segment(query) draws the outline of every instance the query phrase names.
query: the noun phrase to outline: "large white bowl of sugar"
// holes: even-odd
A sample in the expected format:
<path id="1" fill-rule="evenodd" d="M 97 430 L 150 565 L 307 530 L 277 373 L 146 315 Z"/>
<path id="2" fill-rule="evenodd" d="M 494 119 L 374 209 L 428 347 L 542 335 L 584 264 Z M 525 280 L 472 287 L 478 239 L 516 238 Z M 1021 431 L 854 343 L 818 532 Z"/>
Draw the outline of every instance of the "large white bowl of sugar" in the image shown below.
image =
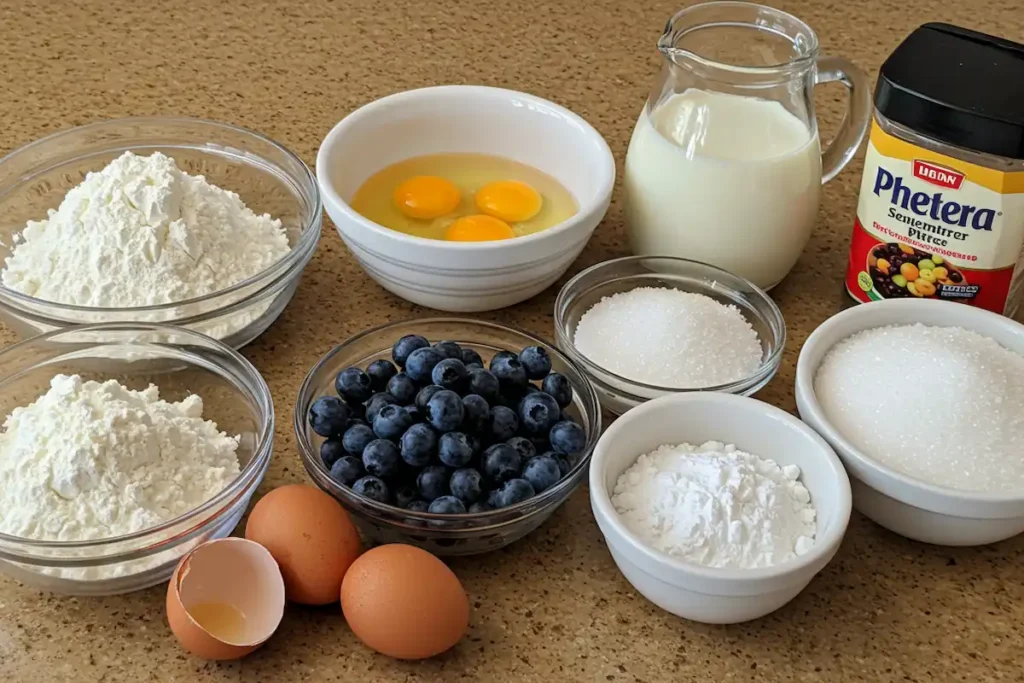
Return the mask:
<path id="1" fill-rule="evenodd" d="M 926 481 L 920 476 L 910 476 L 897 463 L 853 445 L 864 440 L 848 428 L 845 433 L 836 426 L 838 416 L 831 416 L 823 404 L 833 402 L 816 394 L 815 381 L 824 359 L 836 345 L 859 332 L 890 326 L 921 325 L 969 330 L 989 338 L 1010 351 L 1024 356 L 1024 326 L 1008 318 L 971 306 L 944 301 L 907 299 L 881 301 L 855 307 L 837 314 L 818 327 L 805 342 L 798 360 L 795 393 L 800 417 L 827 440 L 837 452 L 850 476 L 854 508 L 880 525 L 908 538 L 939 545 L 962 546 L 990 544 L 1024 532 L 1024 490 L 970 490 Z M 954 418 L 922 446 L 914 457 L 927 458 L 935 445 L 972 437 L 966 427 Z M 919 377 L 921 392 L 920 410 L 935 410 L 941 401 L 947 401 L 943 409 L 963 398 L 927 392 L 930 377 Z M 892 391 L 899 379 L 892 377 L 879 377 L 875 399 L 884 407 L 883 392 Z M 912 346 L 899 350 L 905 354 L 921 353 Z M 1007 456 L 1017 458 L 1024 469 L 1024 459 L 1015 453 Z M 936 361 L 935 372 L 942 372 L 942 362 Z M 870 429 L 872 425 L 862 425 L 858 428 Z"/>

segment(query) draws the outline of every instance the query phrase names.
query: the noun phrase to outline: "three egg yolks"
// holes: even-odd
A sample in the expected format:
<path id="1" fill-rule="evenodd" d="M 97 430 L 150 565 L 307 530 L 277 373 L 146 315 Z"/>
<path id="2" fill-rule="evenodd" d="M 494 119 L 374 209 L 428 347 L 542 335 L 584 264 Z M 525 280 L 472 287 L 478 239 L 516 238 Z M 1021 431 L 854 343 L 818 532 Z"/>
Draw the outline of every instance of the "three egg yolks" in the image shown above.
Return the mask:
<path id="1" fill-rule="evenodd" d="M 542 197 L 533 187 L 520 181 L 502 180 L 486 184 L 475 193 L 474 200 L 476 207 L 481 213 L 458 218 L 446 229 L 445 239 L 453 241 L 485 241 L 507 239 L 517 236 L 508 223 L 526 221 L 537 215 L 542 207 Z M 458 206 L 461 200 L 461 193 L 456 185 L 447 179 L 437 176 L 415 176 L 404 181 L 395 189 L 393 197 L 395 204 L 402 213 L 411 218 L 423 220 L 432 220 L 452 213 Z"/>

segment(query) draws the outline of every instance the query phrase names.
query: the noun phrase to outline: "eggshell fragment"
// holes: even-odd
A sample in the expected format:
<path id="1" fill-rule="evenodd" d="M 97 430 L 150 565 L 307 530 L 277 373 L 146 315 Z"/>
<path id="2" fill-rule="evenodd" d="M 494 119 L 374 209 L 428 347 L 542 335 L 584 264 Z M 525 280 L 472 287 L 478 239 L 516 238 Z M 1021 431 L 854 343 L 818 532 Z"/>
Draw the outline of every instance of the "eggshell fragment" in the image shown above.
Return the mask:
<path id="1" fill-rule="evenodd" d="M 167 617 L 171 630 L 185 649 L 198 657 L 213 660 L 238 659 L 257 649 L 276 631 L 283 617 L 285 598 L 284 583 L 278 566 L 269 552 L 257 543 L 241 538 L 223 538 L 202 544 L 183 557 L 171 577 L 166 600 Z M 211 633 L 194 618 L 189 609 L 211 606 L 223 607 L 231 615 L 241 617 L 238 632 L 228 637 Z"/>
<path id="2" fill-rule="evenodd" d="M 469 618 L 469 604 L 467 595 L 455 574 L 440 560 L 426 551 L 409 545 L 393 544 L 376 547 L 366 552 L 352 564 L 344 578 L 341 589 L 341 602 L 344 615 L 352 631 L 364 644 L 381 653 L 399 659 L 421 659 L 440 654 L 455 645 L 467 631 Z"/>
<path id="3" fill-rule="evenodd" d="M 286 485 L 271 491 L 254 506 L 247 521 L 245 537 L 267 548 L 279 565 L 284 578 L 287 600 L 304 604 L 321 605 L 337 601 L 343 576 L 363 549 L 357 530 L 348 514 L 333 497 L 311 485 Z"/>

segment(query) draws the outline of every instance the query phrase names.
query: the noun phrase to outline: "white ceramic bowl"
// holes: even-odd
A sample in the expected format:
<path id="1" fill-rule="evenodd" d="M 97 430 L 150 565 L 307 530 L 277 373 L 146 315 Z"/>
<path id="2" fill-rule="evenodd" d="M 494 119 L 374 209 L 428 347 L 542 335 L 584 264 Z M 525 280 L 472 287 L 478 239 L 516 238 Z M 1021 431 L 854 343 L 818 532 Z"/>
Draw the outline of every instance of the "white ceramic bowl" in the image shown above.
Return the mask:
<path id="1" fill-rule="evenodd" d="M 880 525 L 908 538 L 939 545 L 962 546 L 987 544 L 1011 537 L 1024 531 L 1024 491 L 1015 494 L 971 492 L 932 485 L 907 476 L 876 461 L 853 446 L 827 419 L 814 391 L 814 378 L 824 356 L 836 343 L 859 331 L 887 325 L 920 323 L 928 325 L 964 327 L 991 338 L 1016 353 L 1024 354 L 1024 326 L 1003 316 L 967 305 L 933 300 L 900 299 L 875 302 L 848 309 L 830 318 L 813 332 L 802 348 L 797 364 L 796 399 L 800 416 L 834 447 L 850 475 L 856 509 Z"/>
<path id="2" fill-rule="evenodd" d="M 450 312 L 476 312 L 506 307 L 532 297 L 556 281 L 580 253 L 607 210 L 615 177 L 615 161 L 603 137 L 579 116 L 552 102 L 524 93 L 482 86 L 441 86 L 398 93 L 373 102 L 349 114 L 329 132 L 318 152 L 316 168 L 325 208 L 347 246 L 369 275 L 384 288 L 413 303 Z M 532 166 L 554 177 L 572 193 L 580 209 L 573 217 L 554 227 L 528 236 L 493 242 L 459 243 L 415 237 L 379 226 L 356 213 L 347 203 L 363 182 L 378 170 L 409 157 L 446 152 L 484 153 L 509 158 Z"/>
<path id="3" fill-rule="evenodd" d="M 664 396 L 640 405 L 616 419 L 599 440 L 592 458 L 589 483 L 592 509 L 613 558 L 625 578 L 647 599 L 676 616 L 706 623 L 736 623 L 762 617 L 791 601 L 834 556 L 847 529 L 851 508 L 850 482 L 837 456 L 823 439 L 789 413 L 750 397 L 708 392 Z M 610 495 L 619 476 L 641 455 L 665 444 L 699 444 L 715 439 L 784 465 L 795 464 L 802 470 L 801 481 L 809 491 L 817 513 L 818 528 L 814 546 L 808 553 L 772 567 L 752 569 L 709 568 L 688 562 L 650 548 L 628 530 L 611 503 Z"/>

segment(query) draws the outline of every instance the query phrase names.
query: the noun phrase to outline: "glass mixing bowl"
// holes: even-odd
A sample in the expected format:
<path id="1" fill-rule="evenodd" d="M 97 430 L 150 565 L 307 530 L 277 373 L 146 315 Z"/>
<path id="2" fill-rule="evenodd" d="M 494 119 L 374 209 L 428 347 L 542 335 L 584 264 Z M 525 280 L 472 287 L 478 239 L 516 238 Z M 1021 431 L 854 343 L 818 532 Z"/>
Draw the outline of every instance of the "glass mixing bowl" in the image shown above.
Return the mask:
<path id="1" fill-rule="evenodd" d="M 766 385 L 778 370 L 786 337 L 785 323 L 781 311 L 766 293 L 748 280 L 704 263 L 675 257 L 637 256 L 605 261 L 580 272 L 563 286 L 555 301 L 555 333 L 557 346 L 582 369 L 593 383 L 603 406 L 612 413 L 621 414 L 643 402 L 660 396 L 691 391 L 713 391 L 751 396 Z M 577 325 L 584 314 L 604 298 L 639 287 L 672 288 L 708 296 L 723 304 L 736 306 L 758 336 L 762 347 L 762 363 L 750 376 L 728 384 L 690 389 L 656 386 L 629 379 L 601 367 L 579 352 L 573 341 Z"/>
<path id="2" fill-rule="evenodd" d="M 73 325 L 113 322 L 138 322 L 171 324 L 199 331 L 238 349 L 253 340 L 273 323 L 294 295 L 302 271 L 314 253 L 319 238 L 322 219 L 320 195 L 314 176 L 298 156 L 266 137 L 235 126 L 196 119 L 155 117 L 106 121 L 62 131 L 25 146 L 0 159 L 0 261 L 8 257 L 27 221 L 45 218 L 49 209 L 57 209 L 67 191 L 81 183 L 87 173 L 99 170 L 126 150 L 145 155 L 159 151 L 173 158 L 181 169 L 193 175 L 203 175 L 211 183 L 235 192 L 257 214 L 267 213 L 283 222 L 292 250 L 270 268 L 225 290 L 190 300 L 161 305 L 131 308 L 99 308 L 67 305 L 35 298 L 0 285 L 0 319 L 22 338 Z"/>
<path id="3" fill-rule="evenodd" d="M 546 342 L 526 332 L 494 323 L 456 318 L 431 318 L 393 323 L 356 335 L 327 353 L 306 376 L 299 390 L 295 411 L 294 424 L 301 456 L 307 471 L 317 485 L 340 501 L 350 513 L 364 536 L 373 543 L 403 543 L 415 545 L 438 555 L 473 555 L 498 549 L 522 538 L 547 520 L 587 476 L 591 454 L 601 432 L 600 408 L 593 387 L 572 361 Z M 519 504 L 485 513 L 448 515 L 415 512 L 370 500 L 333 480 L 319 456 L 319 448 L 324 439 L 311 431 L 306 418 L 310 404 L 321 395 L 335 395 L 334 378 L 341 369 L 352 366 L 364 368 L 376 359 L 391 359 L 391 350 L 396 340 L 408 334 L 419 334 L 432 341 L 452 340 L 479 353 L 486 364 L 495 353 L 502 350 L 518 351 L 529 345 L 539 345 L 550 353 L 553 371 L 565 375 L 574 388 L 573 403 L 565 409 L 587 432 L 586 446 L 571 470 L 558 484 Z"/>
<path id="4" fill-rule="evenodd" d="M 118 323 L 53 331 L 0 350 L 0 415 L 9 415 L 14 408 L 30 403 L 46 392 L 55 373 L 74 374 L 99 381 L 113 379 L 136 391 L 156 384 L 163 399 L 176 402 L 193 393 L 203 398 L 205 419 L 214 420 L 223 432 L 241 437 L 238 451 L 241 473 L 227 488 L 196 509 L 161 525 L 119 537 L 86 541 L 41 541 L 0 534 L 0 571 L 25 584 L 47 591 L 75 595 L 105 595 L 132 592 L 167 581 L 181 556 L 205 540 L 227 536 L 238 523 L 268 467 L 273 448 L 274 414 L 270 391 L 259 373 L 247 360 L 226 345 L 192 331 L 160 325 Z"/>

